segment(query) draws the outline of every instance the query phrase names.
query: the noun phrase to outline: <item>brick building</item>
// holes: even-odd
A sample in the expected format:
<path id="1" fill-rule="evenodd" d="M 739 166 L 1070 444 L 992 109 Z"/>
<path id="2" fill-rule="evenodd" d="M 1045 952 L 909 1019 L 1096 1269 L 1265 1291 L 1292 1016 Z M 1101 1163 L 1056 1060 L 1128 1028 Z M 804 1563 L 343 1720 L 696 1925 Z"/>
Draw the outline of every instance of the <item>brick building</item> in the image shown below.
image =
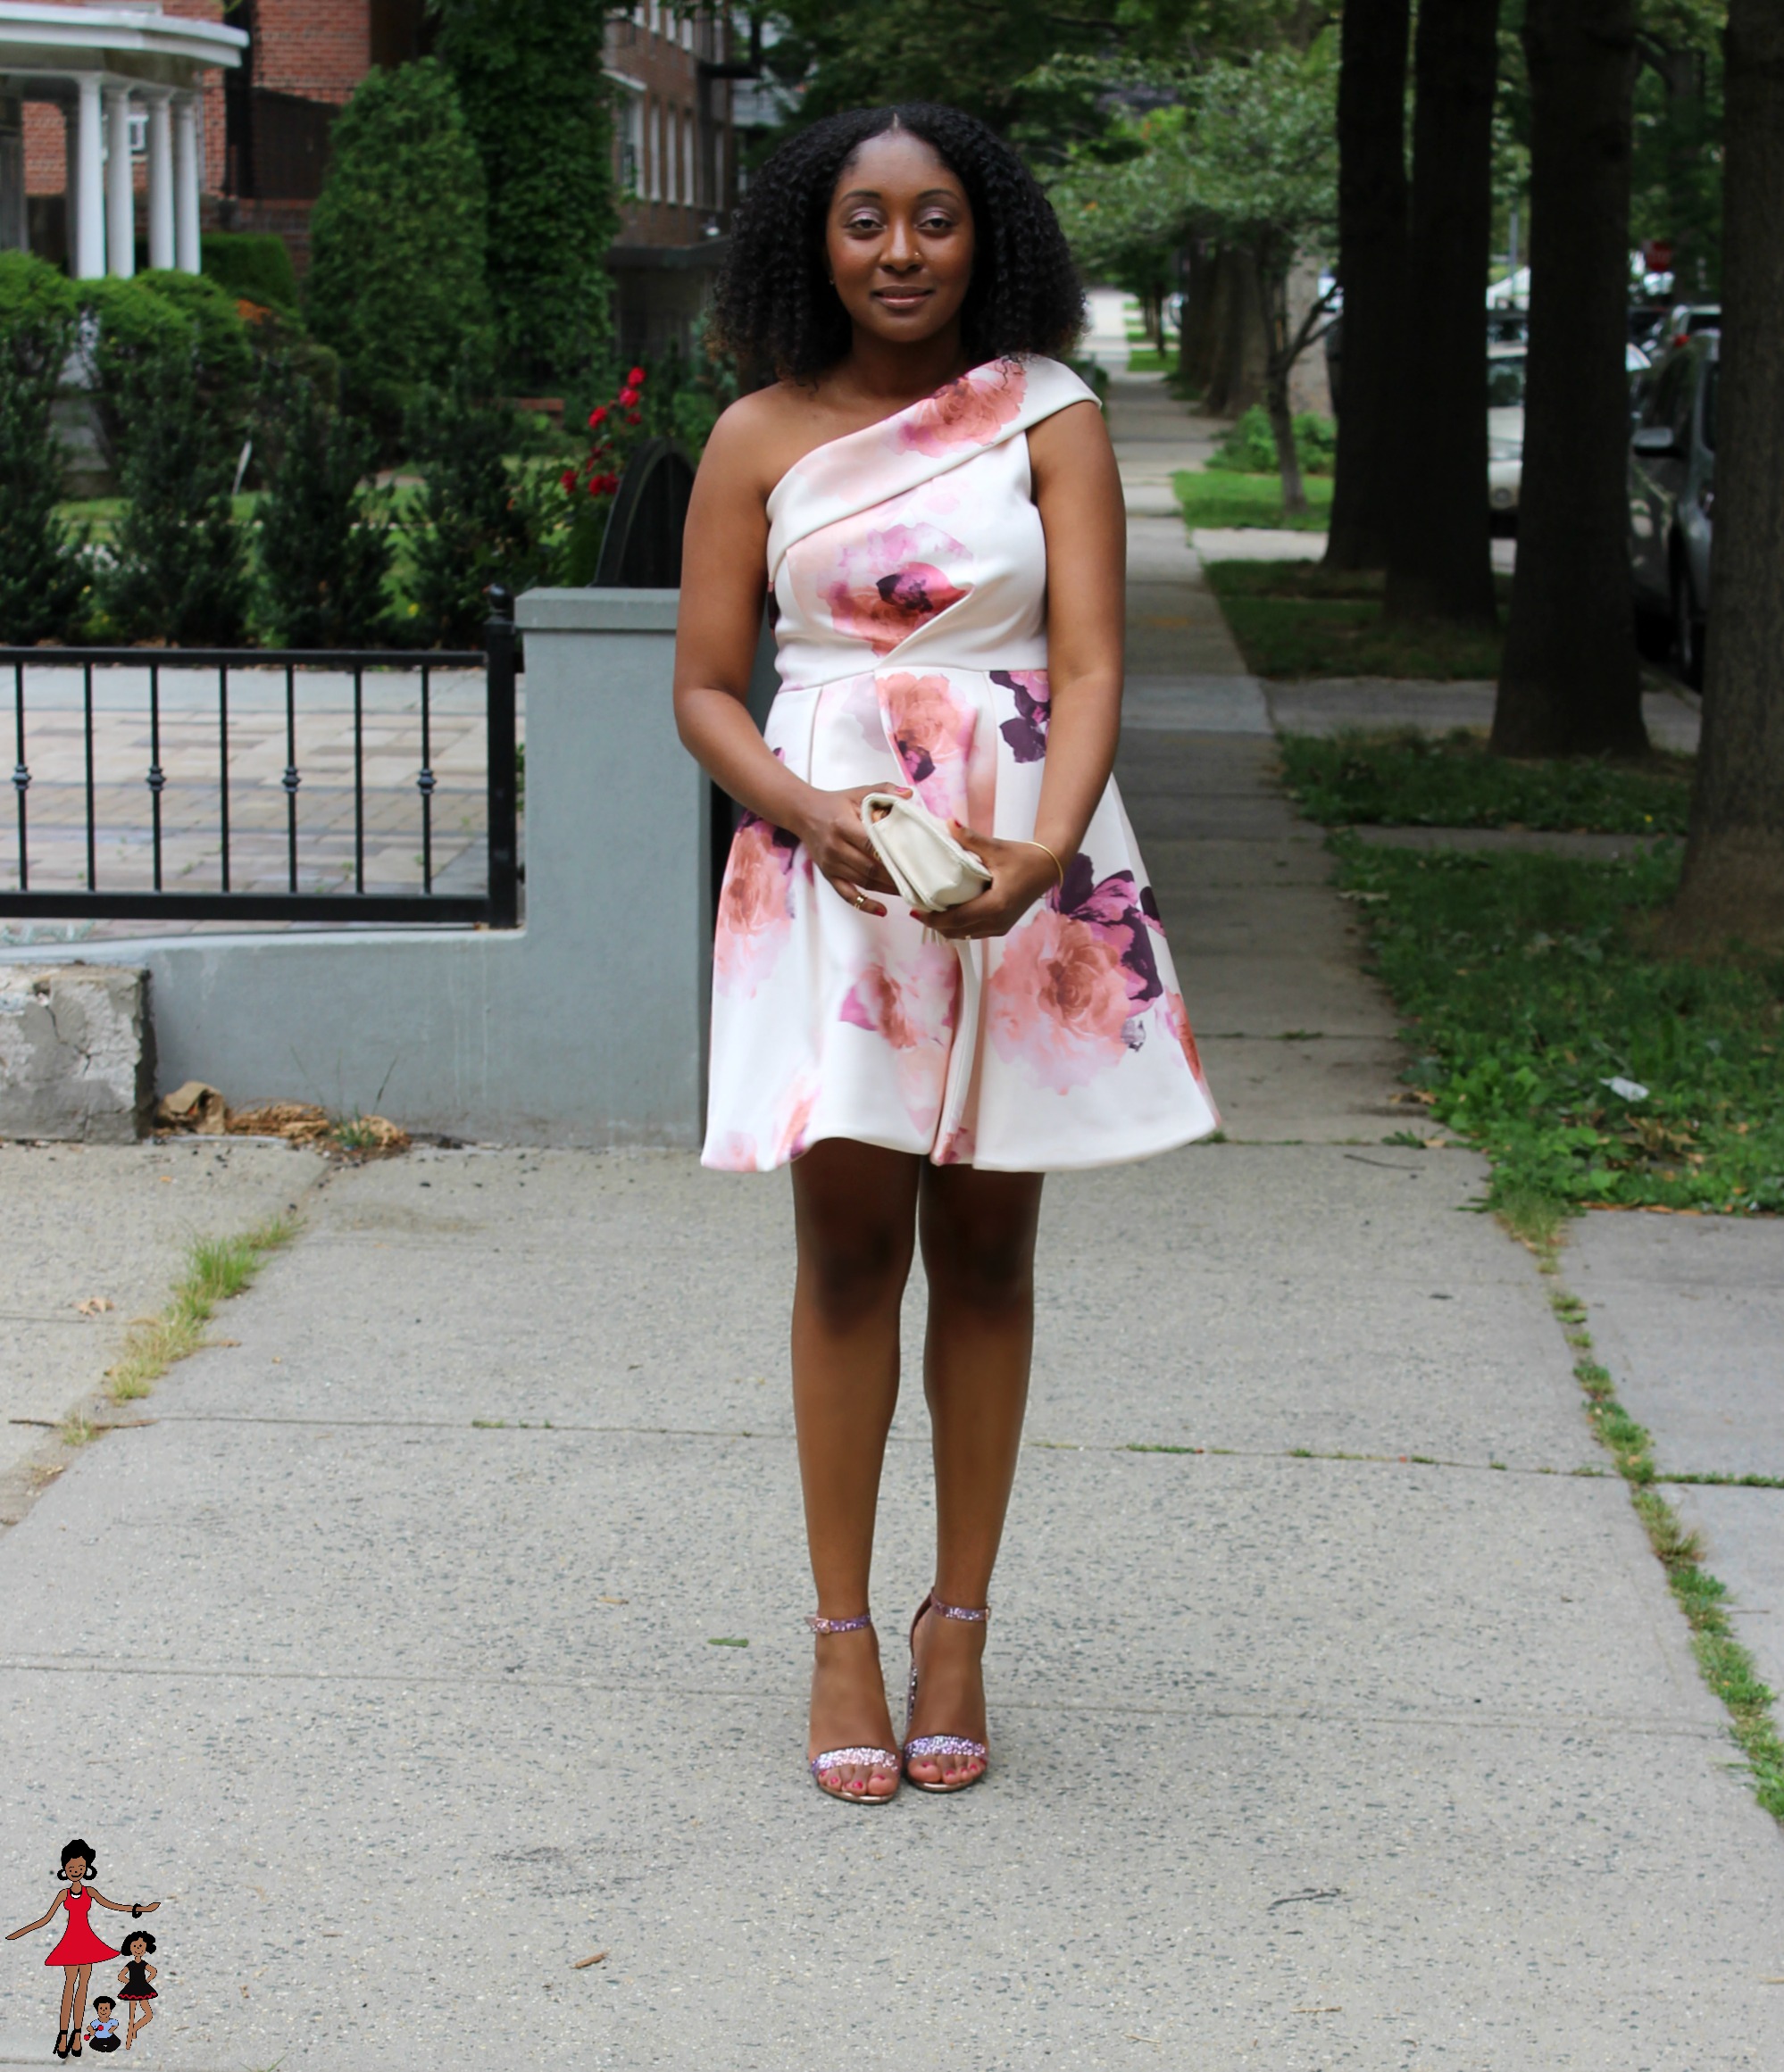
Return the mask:
<path id="1" fill-rule="evenodd" d="M 621 352 L 631 355 L 688 342 L 738 187 L 733 83 L 753 71 L 735 60 L 732 28 L 708 12 L 696 16 L 651 0 L 608 19 L 604 57 L 613 101 L 614 167 L 622 221 L 611 256 Z M 404 64 L 430 48 L 434 27 L 423 0 L 237 0 L 226 12 L 221 0 L 161 0 L 161 14 L 230 25 L 241 45 L 239 62 L 208 73 L 194 104 L 203 223 L 219 229 L 275 231 L 288 242 L 300 274 L 308 263 L 309 215 L 327 168 L 330 123 L 371 68 Z M 67 259 L 68 143 L 61 108 L 30 102 L 23 109 L 23 155 L 30 245 L 58 261 Z M 139 241 L 146 236 L 147 141 L 132 137 Z M 93 15 L 154 12 L 153 0 L 91 0 Z M 65 1 L 59 12 L 80 14 L 80 0 Z M 15 9 L 13 0 L 0 0 L 0 21 Z"/>

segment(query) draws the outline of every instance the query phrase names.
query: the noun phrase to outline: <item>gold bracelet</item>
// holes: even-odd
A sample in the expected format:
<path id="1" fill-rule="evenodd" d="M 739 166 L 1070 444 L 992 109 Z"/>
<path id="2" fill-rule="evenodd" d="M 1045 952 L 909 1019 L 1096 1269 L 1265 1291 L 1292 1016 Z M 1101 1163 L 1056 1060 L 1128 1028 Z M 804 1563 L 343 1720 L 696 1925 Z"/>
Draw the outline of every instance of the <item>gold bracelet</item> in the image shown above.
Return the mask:
<path id="1" fill-rule="evenodd" d="M 1031 838 L 1016 838 L 1020 845 L 1038 846 L 1049 858 L 1057 872 L 1058 888 L 1063 890 L 1065 872 L 1058 856 L 1046 845 Z"/>

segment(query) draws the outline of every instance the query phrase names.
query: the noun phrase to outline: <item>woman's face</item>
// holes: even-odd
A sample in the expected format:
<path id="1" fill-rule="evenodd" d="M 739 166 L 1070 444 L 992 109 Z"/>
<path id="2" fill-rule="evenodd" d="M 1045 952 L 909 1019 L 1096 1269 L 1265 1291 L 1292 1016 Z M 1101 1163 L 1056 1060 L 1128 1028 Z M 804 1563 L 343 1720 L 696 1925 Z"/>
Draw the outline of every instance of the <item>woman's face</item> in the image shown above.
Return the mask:
<path id="1" fill-rule="evenodd" d="M 974 251 L 973 221 L 963 187 L 927 143 L 900 129 L 867 139 L 843 169 L 830 203 L 826 229 L 826 258 L 838 294 L 855 326 L 871 336 L 892 342 L 919 343 L 934 337 L 956 320 L 970 285 Z"/>
<path id="2" fill-rule="evenodd" d="M 65 1876 L 71 1884 L 79 1884 L 87 1875 L 87 1860 L 76 1854 L 69 1858 L 63 1866 Z"/>

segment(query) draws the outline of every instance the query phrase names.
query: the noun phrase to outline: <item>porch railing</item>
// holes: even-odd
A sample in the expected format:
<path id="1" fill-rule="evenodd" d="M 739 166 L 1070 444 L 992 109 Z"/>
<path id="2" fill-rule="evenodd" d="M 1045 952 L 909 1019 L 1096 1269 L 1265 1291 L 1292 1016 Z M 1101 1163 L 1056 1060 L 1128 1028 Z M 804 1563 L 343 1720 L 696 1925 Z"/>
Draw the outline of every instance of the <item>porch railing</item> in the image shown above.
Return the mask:
<path id="1" fill-rule="evenodd" d="M 0 686 L 10 691 L 17 840 L 10 860 L 0 845 L 0 917 L 171 921 L 519 925 L 516 651 L 512 618 L 490 618 L 480 652 L 0 648 Z M 467 707 L 481 681 L 481 716 Z"/>

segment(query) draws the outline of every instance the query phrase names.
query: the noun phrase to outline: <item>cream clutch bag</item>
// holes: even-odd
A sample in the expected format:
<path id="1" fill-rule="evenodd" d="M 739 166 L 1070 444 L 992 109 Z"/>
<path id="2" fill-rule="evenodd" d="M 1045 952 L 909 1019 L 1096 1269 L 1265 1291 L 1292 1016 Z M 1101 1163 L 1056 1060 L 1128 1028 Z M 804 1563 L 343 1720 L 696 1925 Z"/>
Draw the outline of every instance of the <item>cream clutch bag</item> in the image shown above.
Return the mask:
<path id="1" fill-rule="evenodd" d="M 955 840 L 945 825 L 916 798 L 905 799 L 889 793 L 868 793 L 861 803 L 863 829 L 902 897 L 921 912 L 958 906 L 980 893 L 993 879 L 981 861 Z"/>

